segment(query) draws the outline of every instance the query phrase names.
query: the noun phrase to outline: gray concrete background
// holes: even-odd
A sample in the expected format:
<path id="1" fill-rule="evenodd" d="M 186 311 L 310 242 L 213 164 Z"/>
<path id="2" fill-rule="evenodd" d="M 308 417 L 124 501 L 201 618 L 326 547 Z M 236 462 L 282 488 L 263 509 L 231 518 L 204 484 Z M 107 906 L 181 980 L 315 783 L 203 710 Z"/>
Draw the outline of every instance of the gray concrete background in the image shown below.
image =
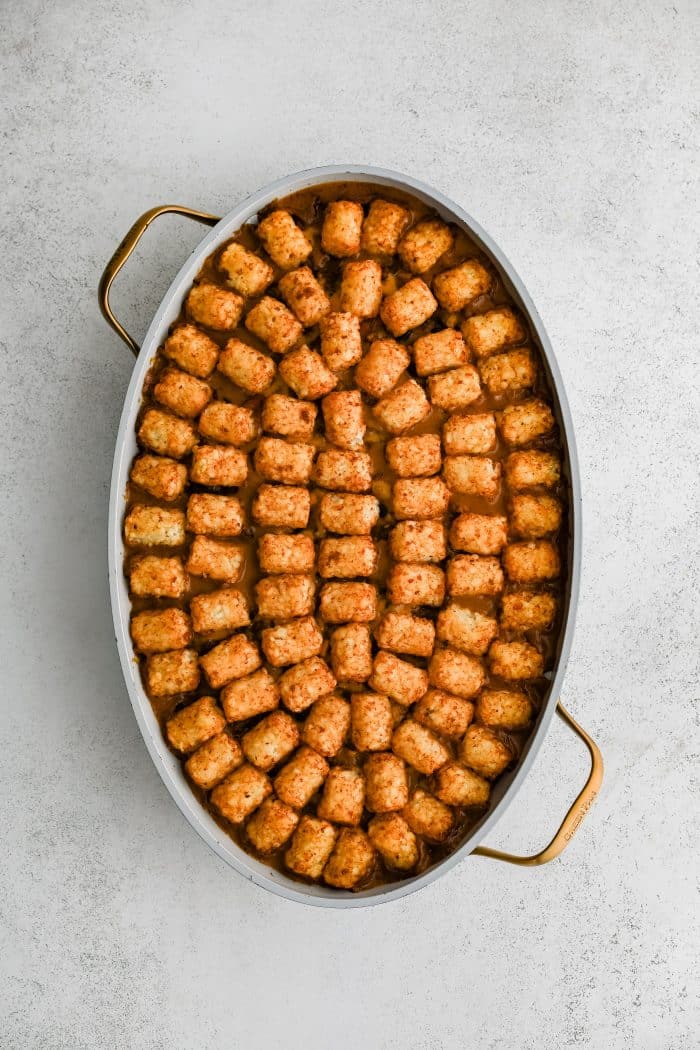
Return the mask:
<path id="1" fill-rule="evenodd" d="M 14 1050 L 97 1047 L 199 1050 L 222 1047 L 397 1050 L 619 1048 L 682 1050 L 697 1045 L 697 812 L 690 792 L 697 785 L 698 481 L 697 67 L 700 21 L 697 3 L 661 2 L 365 2 L 48 2 L 2 2 L 2 256 L 0 282 L 2 485 L 1 609 L 3 672 L 0 903 L 0 1046 Z M 152 204 L 173 200 L 221 212 L 275 176 L 316 163 L 365 162 L 408 171 L 455 197 L 495 237 L 526 281 L 556 347 L 576 423 L 585 499 L 584 573 L 576 639 L 565 685 L 565 703 L 599 741 L 608 763 L 605 791 L 562 860 L 533 872 L 472 858 L 426 890 L 397 904 L 344 915 L 293 905 L 246 884 L 206 849 L 168 798 L 137 733 L 114 648 L 106 582 L 106 514 L 113 443 L 132 358 L 98 316 L 95 291 L 101 268 L 134 218 Z M 520 796 L 491 837 L 491 844 L 524 851 L 543 844 L 586 774 L 584 756 L 572 737 L 555 725 Z M 114 298 L 120 314 L 139 336 L 200 230 L 168 218 L 150 233 Z"/>

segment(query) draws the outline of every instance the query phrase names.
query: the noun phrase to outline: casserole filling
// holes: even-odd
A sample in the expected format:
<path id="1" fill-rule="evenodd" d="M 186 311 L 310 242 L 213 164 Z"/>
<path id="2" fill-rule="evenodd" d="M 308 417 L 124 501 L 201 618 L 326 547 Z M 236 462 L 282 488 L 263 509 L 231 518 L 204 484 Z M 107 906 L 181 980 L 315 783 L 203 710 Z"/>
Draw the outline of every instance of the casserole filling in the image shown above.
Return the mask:
<path id="1" fill-rule="evenodd" d="M 140 451 L 132 464 L 124 523 L 125 565 L 132 601 L 131 633 L 146 689 L 167 739 L 200 801 L 244 849 L 296 878 L 356 890 L 418 874 L 453 851 L 488 809 L 494 782 L 515 766 L 537 718 L 556 656 L 563 590 L 566 489 L 551 395 L 539 350 L 495 269 L 464 233 L 404 193 L 348 183 L 313 188 L 273 204 L 206 260 L 147 376 L 136 430 Z"/>

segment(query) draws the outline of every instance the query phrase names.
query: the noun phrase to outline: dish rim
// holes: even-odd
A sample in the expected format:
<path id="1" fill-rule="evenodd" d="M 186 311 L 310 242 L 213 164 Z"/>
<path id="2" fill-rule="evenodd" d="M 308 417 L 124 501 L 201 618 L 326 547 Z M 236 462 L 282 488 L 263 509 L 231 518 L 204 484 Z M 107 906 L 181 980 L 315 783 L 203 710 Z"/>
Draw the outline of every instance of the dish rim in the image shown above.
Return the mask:
<path id="1" fill-rule="evenodd" d="M 145 336 L 125 396 L 116 441 L 110 489 L 108 533 L 109 587 L 115 634 L 124 680 L 143 740 L 165 786 L 188 823 L 221 859 L 247 880 L 279 896 L 300 903 L 329 908 L 358 908 L 398 900 L 423 888 L 454 867 L 483 841 L 510 805 L 532 767 L 554 715 L 573 640 L 581 568 L 581 488 L 572 417 L 553 347 L 528 291 L 512 264 L 486 231 L 457 203 L 418 179 L 380 167 L 349 165 L 324 165 L 292 173 L 265 185 L 228 212 L 202 239 L 179 270 L 162 299 Z M 131 608 L 123 566 L 124 551 L 122 524 L 129 467 L 137 450 L 135 422 L 141 403 L 141 393 L 147 370 L 168 329 L 180 311 L 182 299 L 207 256 L 273 200 L 322 184 L 342 181 L 365 182 L 410 192 L 464 229 L 492 260 L 535 332 L 547 369 L 568 470 L 569 492 L 568 576 L 565 597 L 566 608 L 559 636 L 559 651 L 547 696 L 534 729 L 514 770 L 495 785 L 500 797 L 454 851 L 418 876 L 360 891 L 341 891 L 315 884 L 299 882 L 245 852 L 216 822 L 194 795 L 182 771 L 179 760 L 168 749 L 141 679 L 129 632 Z"/>

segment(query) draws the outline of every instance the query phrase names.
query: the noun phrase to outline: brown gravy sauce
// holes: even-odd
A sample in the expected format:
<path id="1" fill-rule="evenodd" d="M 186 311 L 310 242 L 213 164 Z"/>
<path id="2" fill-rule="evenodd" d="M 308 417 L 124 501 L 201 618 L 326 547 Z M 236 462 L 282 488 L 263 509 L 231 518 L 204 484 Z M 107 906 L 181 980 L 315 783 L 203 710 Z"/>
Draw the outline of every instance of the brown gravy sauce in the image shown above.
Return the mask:
<path id="1" fill-rule="evenodd" d="M 320 234 L 324 205 L 330 200 L 347 199 L 367 203 L 376 198 L 395 201 L 410 209 L 414 220 L 437 214 L 421 202 L 405 192 L 363 183 L 339 182 L 308 189 L 271 203 L 257 218 L 277 208 L 285 208 L 304 223 L 315 248 L 309 262 L 336 309 L 341 263 L 321 250 Z M 391 487 L 396 477 L 385 461 L 383 447 L 389 436 L 379 425 L 364 394 L 367 429 L 365 444 L 372 455 L 375 478 L 373 489 L 381 504 L 381 518 L 371 533 L 379 549 L 378 567 L 372 578 L 379 591 L 378 619 L 369 625 L 372 632 L 387 604 L 384 590 L 390 565 L 387 547 L 388 532 L 395 522 L 391 513 Z M 229 542 L 246 553 L 242 578 L 234 583 L 254 608 L 254 587 L 261 575 L 255 553 L 257 537 L 268 530 L 251 524 L 250 505 L 262 478 L 253 471 L 252 456 L 246 483 L 237 490 L 199 486 L 189 481 L 182 497 L 165 505 L 130 482 L 127 487 L 127 508 L 136 503 L 185 508 L 189 495 L 198 491 L 229 493 L 235 491 L 245 508 L 248 525 L 241 536 Z M 458 817 L 449 838 L 440 844 L 423 844 L 419 868 L 405 875 L 386 868 L 380 858 L 370 879 L 356 889 L 364 889 L 416 876 L 450 855 L 485 814 L 480 810 L 454 810 Z M 428 284 L 436 272 L 476 257 L 495 275 L 491 292 L 472 302 L 461 315 L 478 314 L 499 305 L 515 305 L 492 262 L 464 232 L 453 225 L 455 247 L 438 261 L 440 266 L 421 275 Z M 499 411 L 507 404 L 537 396 L 551 405 L 554 400 L 542 364 L 542 352 L 532 335 L 520 345 L 532 348 L 540 363 L 536 385 L 519 395 L 493 396 L 486 392 L 468 407 L 473 412 Z M 559 597 L 557 619 L 549 631 L 526 631 L 525 638 L 544 654 L 545 674 L 553 669 L 561 631 L 565 579 L 563 575 L 555 584 L 537 589 L 550 591 Z M 257 855 L 241 828 L 232 827 L 209 805 L 206 793 L 190 782 L 191 789 L 217 822 L 243 849 L 293 879 L 306 882 L 284 866 L 284 848 L 274 855 Z M 225 246 L 235 240 L 252 250 L 261 250 L 253 224 L 244 226 L 205 260 L 196 280 L 229 287 L 216 265 Z M 131 597 L 132 612 L 169 607 L 188 608 L 192 596 L 228 585 L 219 581 L 190 576 L 190 589 L 181 600 Z M 519 685 L 533 701 L 536 713 L 533 725 L 521 733 L 498 733 L 515 754 L 515 766 L 537 723 L 537 714 L 550 685 L 545 677 Z M 508 493 L 505 475 L 497 501 L 464 495 L 454 496 L 451 504 L 458 511 L 507 514 Z M 215 370 L 209 381 L 215 398 L 256 409 L 264 399 L 249 395 Z M 203 681 L 195 693 L 151 701 L 162 729 L 170 715 L 199 696 L 212 694 Z M 171 365 L 159 350 L 146 377 L 137 429 L 146 408 L 155 404 L 151 393 L 163 369 Z M 219 332 L 206 328 L 207 334 L 222 347 L 233 336 L 269 355 L 268 347 L 241 325 L 235 331 Z M 408 332 L 409 341 L 455 323 L 455 317 L 440 308 L 424 325 Z M 557 538 L 564 568 L 566 556 L 568 490 L 564 472 L 559 487 L 550 491 L 559 497 L 565 514 Z M 461 605 L 498 617 L 499 597 L 456 598 Z M 393 269 L 384 268 L 385 294 L 412 277 L 395 256 Z M 448 414 L 436 408 L 410 434 L 439 433 Z M 363 344 L 388 334 L 378 317 L 361 322 Z M 317 517 L 319 493 L 311 488 L 312 507 L 308 531 L 316 541 L 326 534 Z M 346 746 L 328 763 L 346 766 L 360 765 L 362 757 Z M 189 540 L 184 548 L 131 548 L 126 555 L 125 570 L 133 553 L 186 554 Z M 407 766 L 410 790 L 419 785 L 431 791 L 432 780 Z M 534 447 L 562 452 L 557 430 L 535 443 Z M 195 640 L 190 645 L 203 653 L 230 632 Z M 255 617 L 252 626 L 242 632 L 259 643 L 262 629 L 271 623 Z M 228 726 L 228 733 L 239 739 L 258 718 Z M 313 349 L 319 342 L 318 328 L 305 329 L 304 342 Z M 414 614 L 435 620 L 439 610 L 432 607 L 415 607 Z M 290 391 L 278 373 L 267 394 Z M 337 390 L 354 387 L 351 369 L 341 375 Z M 509 451 L 499 439 L 497 449 L 488 456 L 502 461 Z M 509 684 L 490 675 L 486 664 L 487 686 L 507 688 Z M 310 440 L 321 450 L 328 445 L 323 434 L 315 432 Z M 365 691 L 367 685 L 341 685 L 339 692 Z M 320 790 L 302 811 L 315 814 Z M 401 658 L 424 668 L 428 661 L 403 654 Z M 506 640 L 523 636 L 500 630 L 498 636 Z M 411 365 L 401 378 L 417 378 Z M 186 319 L 182 310 L 171 329 Z M 523 586 L 506 582 L 506 592 Z M 258 441 L 254 441 L 241 450 L 253 451 Z M 445 741 L 456 758 L 456 744 Z M 282 672 L 265 665 L 276 677 Z M 365 828 L 370 816 L 366 813 L 362 824 Z M 274 283 L 264 294 L 274 294 Z M 180 461 L 189 467 L 189 456 Z M 248 307 L 259 300 L 247 300 Z M 327 643 L 321 655 L 327 657 Z"/>

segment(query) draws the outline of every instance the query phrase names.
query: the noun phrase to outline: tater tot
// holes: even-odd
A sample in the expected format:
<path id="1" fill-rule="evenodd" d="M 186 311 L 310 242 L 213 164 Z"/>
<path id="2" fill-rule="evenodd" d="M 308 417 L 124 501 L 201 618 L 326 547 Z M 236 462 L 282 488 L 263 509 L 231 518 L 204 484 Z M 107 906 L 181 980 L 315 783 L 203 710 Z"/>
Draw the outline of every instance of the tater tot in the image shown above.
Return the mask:
<path id="1" fill-rule="evenodd" d="M 544 493 L 522 493 L 513 495 L 511 502 L 511 530 L 514 535 L 528 539 L 535 539 L 540 538 L 558 529 L 561 522 L 562 512 L 561 504 L 554 496 Z"/>
<path id="2" fill-rule="evenodd" d="M 301 746 L 293 756 L 280 770 L 274 780 L 274 788 L 279 798 L 287 804 L 299 809 L 303 808 L 322 785 L 329 771 L 329 766 L 325 759 L 310 747 Z"/>
<path id="3" fill-rule="evenodd" d="M 437 772 L 435 794 L 442 801 L 451 806 L 470 808 L 481 808 L 487 805 L 490 794 L 490 785 L 487 780 L 456 762 L 450 762 Z"/>
<path id="4" fill-rule="evenodd" d="M 246 832 L 248 839 L 252 845 L 259 853 L 264 854 L 272 853 L 284 846 L 291 836 L 299 821 L 299 814 L 293 809 L 278 799 L 271 798 L 264 801 L 249 820 L 246 826 Z"/>
<path id="5" fill-rule="evenodd" d="M 285 856 L 286 866 L 297 874 L 309 879 L 318 880 L 334 847 L 338 833 L 331 823 L 308 815 L 302 815 Z"/>
<path id="6" fill-rule="evenodd" d="M 147 610 L 136 614 L 131 618 L 130 633 L 136 650 L 146 654 L 169 651 L 186 647 L 192 641 L 192 629 L 189 615 L 184 610 L 171 608 L 159 610 Z"/>
<path id="7" fill-rule="evenodd" d="M 140 504 L 135 504 L 128 510 L 124 522 L 124 535 L 125 543 L 131 546 L 156 546 L 177 547 L 185 542 L 185 514 L 180 510 Z"/>
<path id="8" fill-rule="evenodd" d="M 380 398 L 389 392 L 396 384 L 410 363 L 410 355 L 404 347 L 393 339 L 379 339 L 372 342 L 369 350 L 359 363 L 355 371 L 355 381 L 360 388 L 373 397 Z"/>
<path id="9" fill-rule="evenodd" d="M 382 751 L 390 748 L 393 728 L 393 717 L 391 703 L 387 696 L 369 692 L 351 694 L 351 731 L 353 744 L 358 751 Z"/>
<path id="10" fill-rule="evenodd" d="M 218 445 L 199 445 L 193 449 L 190 473 L 191 480 L 197 484 L 220 487 L 238 487 L 244 483 L 248 475 L 248 462 L 246 454 L 237 449 L 230 446 Z"/>
<path id="11" fill-rule="evenodd" d="M 302 729 L 302 738 L 305 744 L 327 758 L 333 757 L 343 746 L 350 727 L 350 703 L 336 695 L 329 695 L 315 701 L 308 714 Z"/>
<path id="12" fill-rule="evenodd" d="M 340 307 L 342 311 L 353 314 L 359 318 L 369 318 L 374 317 L 378 314 L 382 298 L 382 273 L 381 266 L 376 261 L 367 259 L 355 262 L 346 263 L 343 269 L 340 291 Z"/>
<path id="13" fill-rule="evenodd" d="M 239 744 L 224 731 L 211 738 L 199 747 L 185 763 L 185 770 L 190 779 L 202 790 L 209 791 L 239 766 L 243 763 L 243 755 Z"/>
<path id="14" fill-rule="evenodd" d="M 212 372 L 216 364 L 219 353 L 219 347 L 212 339 L 192 324 L 184 324 L 178 326 L 165 341 L 163 348 L 164 355 L 174 362 L 182 369 L 200 378 L 207 379 Z"/>
<path id="15" fill-rule="evenodd" d="M 407 719 L 400 723 L 394 732 L 392 740 L 393 751 L 419 772 L 428 775 L 432 774 L 449 760 L 451 756 L 448 749 L 429 729 L 412 719 Z"/>
<path id="16" fill-rule="evenodd" d="M 261 647 L 268 662 L 274 667 L 296 664 L 319 654 L 323 645 L 324 638 L 313 617 L 303 617 L 262 631 Z"/>
<path id="17" fill-rule="evenodd" d="M 196 430 L 192 423 L 155 408 L 149 408 L 145 412 L 138 428 L 137 435 L 141 444 L 156 453 L 176 459 L 180 459 L 191 451 L 197 440 Z"/>
<path id="18" fill-rule="evenodd" d="M 304 485 L 309 483 L 316 449 L 314 445 L 297 442 L 291 442 L 275 437 L 261 437 L 255 450 L 254 459 L 256 471 L 263 479 L 293 485 Z"/>
<path id="19" fill-rule="evenodd" d="M 307 709 L 319 698 L 329 694 L 336 688 L 336 679 L 325 661 L 317 656 L 313 656 L 298 663 L 282 674 L 278 682 L 283 702 L 288 709 L 293 712 L 300 712 Z"/>
<path id="20" fill-rule="evenodd" d="M 381 855 L 387 867 L 401 871 L 410 871 L 417 865 L 420 854 L 418 842 L 414 833 L 404 818 L 397 813 L 385 813 L 374 817 L 370 822 L 368 828 L 368 835 L 373 845 Z"/>
<path id="21" fill-rule="evenodd" d="M 324 881 L 329 885 L 341 889 L 354 889 L 370 876 L 375 865 L 376 853 L 366 833 L 361 828 L 343 828 L 339 834 L 334 848 L 323 872 Z"/>
<path id="22" fill-rule="evenodd" d="M 245 563 L 244 552 L 240 547 L 222 540 L 200 535 L 194 537 L 189 553 L 186 569 L 192 575 L 224 581 L 233 582 L 239 579 Z"/>
<path id="23" fill-rule="evenodd" d="M 500 307 L 468 318 L 462 323 L 462 333 L 477 357 L 481 358 L 486 357 L 507 345 L 521 342 L 527 334 L 524 327 L 512 309 Z"/>
<path id="24" fill-rule="evenodd" d="M 276 367 L 271 358 L 261 352 L 238 339 L 233 338 L 228 341 L 219 358 L 217 369 L 239 387 L 251 393 L 260 394 L 269 388 L 275 377 Z"/>
<path id="25" fill-rule="evenodd" d="M 271 394 L 265 400 L 262 412 L 262 427 L 265 432 L 269 432 L 300 440 L 308 440 L 313 433 L 317 412 L 317 406 L 311 401 L 301 401 L 296 398 L 281 394 Z"/>
<path id="26" fill-rule="evenodd" d="M 348 257 L 356 254 L 360 251 L 362 228 L 364 214 L 362 205 L 354 201 L 337 200 L 329 203 L 326 207 L 321 235 L 321 243 L 324 251 L 338 257 Z"/>
<path id="27" fill-rule="evenodd" d="M 398 252 L 400 257 L 407 269 L 416 274 L 421 274 L 432 268 L 444 254 L 450 250 L 454 243 L 454 235 L 447 224 L 438 219 L 427 219 L 419 222 L 405 233 L 398 246 Z"/>
<path id="28" fill-rule="evenodd" d="M 185 372 L 174 369 L 166 369 L 161 375 L 153 390 L 154 399 L 177 415 L 189 418 L 195 418 L 203 409 L 212 397 L 212 391 L 209 384 Z"/>
<path id="29" fill-rule="evenodd" d="M 373 254 L 390 256 L 396 253 L 402 235 L 411 218 L 410 213 L 407 209 L 394 202 L 382 200 L 375 200 L 371 204 L 363 225 L 361 245 L 364 251 Z"/>
<path id="30" fill-rule="evenodd" d="M 253 252 L 236 242 L 232 242 L 224 248 L 219 258 L 219 269 L 226 274 L 228 284 L 235 291 L 246 298 L 260 296 L 274 279 L 274 268 Z"/>
<path id="31" fill-rule="evenodd" d="M 245 327 L 267 345 L 272 352 L 280 354 L 285 354 L 297 343 L 302 334 L 302 326 L 293 313 L 280 301 L 269 296 L 264 296 L 250 311 L 246 317 Z"/>
<path id="32" fill-rule="evenodd" d="M 322 495 L 319 506 L 319 516 L 321 524 L 329 531 L 349 535 L 362 535 L 369 534 L 379 518 L 380 509 L 378 500 L 372 495 L 361 495 L 329 492 Z"/>
<path id="33" fill-rule="evenodd" d="M 368 628 L 363 624 L 348 624 L 336 629 L 331 636 L 331 662 L 335 676 L 339 680 L 362 682 L 369 678 L 372 668 L 371 637 Z"/>
<path id="34" fill-rule="evenodd" d="M 380 315 L 383 322 L 392 335 L 401 336 L 411 329 L 420 326 L 432 316 L 438 307 L 437 302 L 426 283 L 420 277 L 410 280 L 395 292 L 385 298 L 381 304 Z"/>
<path id="35" fill-rule="evenodd" d="M 245 595 L 237 588 L 224 588 L 212 592 L 195 595 L 190 602 L 190 610 L 194 632 L 198 634 L 209 634 L 225 631 L 229 632 L 250 623 L 250 613 Z"/>
<path id="36" fill-rule="evenodd" d="M 229 683 L 221 692 L 222 706 L 228 722 L 242 721 L 255 716 L 275 710 L 279 705 L 279 690 L 274 680 L 267 670 L 259 669 L 254 672 Z"/>
<path id="37" fill-rule="evenodd" d="M 362 355 L 362 346 L 360 324 L 360 318 L 349 312 L 331 312 L 321 319 L 320 323 L 321 345 L 321 353 L 328 367 L 334 372 L 341 372 L 358 363 Z"/>
<path id="38" fill-rule="evenodd" d="M 483 557 L 471 554 L 453 556 L 449 561 L 447 567 L 447 590 L 451 597 L 467 597 L 497 595 L 503 590 L 504 584 L 503 572 L 498 557 Z"/>
<path id="39" fill-rule="evenodd" d="M 180 557 L 160 557 L 153 555 L 143 555 L 131 559 L 128 571 L 132 595 L 139 597 L 156 597 L 179 598 L 187 591 L 189 581 Z"/>
<path id="40" fill-rule="evenodd" d="M 560 477 L 560 463 L 558 455 L 554 453 L 534 449 L 523 451 L 513 452 L 508 455 L 505 466 L 506 478 L 511 491 L 526 489 L 538 486 L 552 487 L 558 484 Z"/>
<path id="41" fill-rule="evenodd" d="M 147 657 L 145 674 L 147 691 L 150 697 L 154 699 L 195 691 L 199 683 L 200 675 L 196 652 L 190 648 L 154 654 Z"/>
<path id="42" fill-rule="evenodd" d="M 257 645 L 242 634 L 236 634 L 215 646 L 206 653 L 200 656 L 200 665 L 211 688 L 218 689 L 237 679 L 250 675 L 261 666 L 261 658 Z"/>
<path id="43" fill-rule="evenodd" d="M 290 270 L 303 264 L 312 252 L 312 245 L 302 230 L 297 225 L 289 211 L 275 210 L 259 222 L 257 229 L 258 236 L 272 261 L 283 270 Z"/>
<path id="44" fill-rule="evenodd" d="M 476 496 L 492 501 L 498 497 L 501 484 L 501 465 L 499 461 L 482 456 L 460 455 L 462 456 L 446 456 L 444 463 L 443 477 L 450 490 L 455 493 Z"/>
<path id="45" fill-rule="evenodd" d="M 512 761 L 514 756 L 509 747 L 490 729 L 484 726 L 474 724 L 469 727 L 461 745 L 460 756 L 463 763 L 478 774 L 488 780 L 497 778 Z"/>
<path id="46" fill-rule="evenodd" d="M 295 486 L 262 484 L 257 490 L 254 497 L 251 510 L 253 520 L 260 526 L 274 526 L 292 528 L 305 528 L 308 523 L 311 504 L 309 489 Z"/>
<path id="47" fill-rule="evenodd" d="M 468 364 L 437 375 L 433 375 L 428 378 L 429 397 L 432 404 L 450 413 L 456 412 L 467 407 L 479 398 L 482 394 L 478 371 L 472 365 Z"/>
<path id="48" fill-rule="evenodd" d="M 538 399 L 534 399 L 506 406 L 499 416 L 498 425 L 502 436 L 506 443 L 512 446 L 519 446 L 528 444 L 549 433 L 554 426 L 554 418 L 550 407 Z"/>
<path id="49" fill-rule="evenodd" d="M 453 329 L 448 328 L 419 338 L 414 342 L 412 349 L 416 371 L 419 376 L 427 376 L 466 364 L 469 360 L 469 352 L 461 334 Z"/>
<path id="50" fill-rule="evenodd" d="M 369 453 L 362 451 L 352 451 L 336 449 L 328 449 L 319 453 L 314 470 L 314 479 L 317 485 L 329 489 L 357 493 L 365 492 L 371 488 L 372 480 L 372 463 Z"/>
<path id="51" fill-rule="evenodd" d="M 437 566 L 430 564 L 400 562 L 393 566 L 387 579 L 387 591 L 389 599 L 394 605 L 409 605 L 414 606 L 425 605 L 440 606 L 444 600 L 445 590 L 445 579 L 443 570 Z"/>
<path id="52" fill-rule="evenodd" d="M 478 260 L 470 259 L 455 267 L 444 271 L 436 276 L 433 281 L 433 288 L 438 301 L 443 308 L 451 312 L 459 312 L 470 302 L 489 291 L 491 286 L 491 278 L 488 271 Z"/>
<path id="53" fill-rule="evenodd" d="M 508 522 L 506 517 L 501 515 L 487 515 L 465 512 L 454 519 L 450 531 L 450 541 L 453 547 L 457 550 L 480 555 L 498 555 L 507 543 L 508 535 Z"/>
<path id="54" fill-rule="evenodd" d="M 304 574 L 279 574 L 266 577 L 259 580 L 255 587 L 258 616 L 264 619 L 282 620 L 309 615 L 314 612 L 315 600 L 315 576 Z"/>
<path id="55" fill-rule="evenodd" d="M 430 412 L 430 404 L 421 386 L 413 380 L 411 378 L 387 394 L 375 404 L 373 412 L 375 416 L 382 426 L 392 434 L 400 434 L 406 432 L 423 420 Z"/>
<path id="56" fill-rule="evenodd" d="M 186 311 L 188 318 L 204 326 L 217 331 L 225 331 L 234 329 L 238 325 L 244 308 L 244 300 L 240 295 L 209 283 L 201 283 L 193 287 L 186 298 Z"/>
<path id="57" fill-rule="evenodd" d="M 375 657 L 369 679 L 369 685 L 376 692 L 388 696 L 404 707 L 409 706 L 425 694 L 428 687 L 428 675 L 423 669 L 397 657 L 392 653 L 380 650 Z"/>
<path id="58" fill-rule="evenodd" d="M 479 721 L 488 726 L 509 731 L 517 731 L 526 728 L 532 720 L 533 708 L 532 703 L 526 694 L 518 691 L 500 690 L 484 690 L 478 698 L 476 712 Z"/>
<path id="59" fill-rule="evenodd" d="M 546 592 L 535 592 L 524 590 L 518 590 L 502 595 L 500 624 L 503 629 L 523 632 L 530 630 L 545 630 L 552 626 L 557 610 L 557 600 L 554 595 Z"/>
<path id="60" fill-rule="evenodd" d="M 442 561 L 446 556 L 447 547 L 445 526 L 442 521 L 436 520 L 417 521 L 408 520 L 399 522 L 391 531 L 389 539 L 391 557 L 396 561 L 409 562 L 433 562 Z"/>
<path id="61" fill-rule="evenodd" d="M 189 497 L 187 508 L 187 526 L 190 531 L 199 534 L 209 534 L 219 536 L 236 536 L 240 534 L 245 524 L 245 513 L 238 497 L 203 493 L 195 493 Z"/>
<path id="62" fill-rule="evenodd" d="M 498 632 L 498 625 L 496 619 L 483 613 L 452 603 L 450 603 L 439 611 L 437 622 L 437 637 L 452 646 L 473 655 L 483 655 Z"/>
<path id="63" fill-rule="evenodd" d="M 441 444 L 439 434 L 424 434 L 422 435 L 397 437 L 387 442 L 385 451 L 388 464 L 399 477 L 431 476 L 439 471 L 442 463 Z"/>
<path id="64" fill-rule="evenodd" d="M 272 792 L 272 786 L 267 776 L 260 770 L 249 764 L 244 764 L 226 777 L 211 793 L 211 803 L 220 815 L 231 824 L 236 825 L 241 824 Z"/>
<path id="65" fill-rule="evenodd" d="M 367 536 L 344 536 L 323 539 L 319 544 L 318 571 L 322 578 L 341 578 L 364 577 L 371 576 L 377 565 L 377 550 L 373 540 Z"/>
<path id="66" fill-rule="evenodd" d="M 461 739 L 472 720 L 474 715 L 474 704 L 468 700 L 437 689 L 429 689 L 413 709 L 413 718 L 422 725 L 443 736 L 450 738 Z"/>
<path id="67" fill-rule="evenodd" d="M 539 677 L 543 673 L 544 665 L 544 659 L 538 650 L 533 646 L 523 641 L 514 641 L 508 642 L 496 640 L 492 644 L 489 650 L 489 664 L 492 675 L 511 681 L 530 679 Z"/>
<path id="68" fill-rule="evenodd" d="M 279 281 L 279 289 L 288 305 L 302 325 L 306 328 L 317 324 L 320 320 L 330 309 L 330 301 L 324 290 L 309 267 L 305 266 L 288 273 Z"/>
<path id="69" fill-rule="evenodd" d="M 326 583 L 321 589 L 319 612 L 324 621 L 328 623 L 369 622 L 377 617 L 377 590 L 373 584 L 353 582 Z"/>
<path id="70" fill-rule="evenodd" d="M 431 620 L 415 616 L 410 613 L 389 610 L 384 615 L 375 632 L 376 641 L 381 648 L 397 653 L 427 657 L 433 653 L 435 638 L 435 626 Z"/>
<path id="71" fill-rule="evenodd" d="M 256 437 L 259 431 L 259 426 L 252 410 L 221 401 L 214 401 L 207 406 L 200 416 L 198 426 L 201 435 L 213 441 L 239 446 L 246 445 Z"/>
<path id="72" fill-rule="evenodd" d="M 365 797 L 365 778 L 359 770 L 336 766 L 331 768 L 325 781 L 322 797 L 317 808 L 319 818 L 346 825 L 358 825 L 362 819 Z"/>
<path id="73" fill-rule="evenodd" d="M 258 538 L 258 560 L 261 570 L 266 573 L 275 574 L 298 573 L 308 573 L 313 571 L 315 564 L 315 549 L 313 538 L 307 533 L 290 535 L 267 533 Z"/>
<path id="74" fill-rule="evenodd" d="M 429 664 L 428 675 L 431 686 L 464 699 L 470 699 L 476 695 L 484 684 L 486 676 L 484 667 L 478 658 L 449 647 L 436 650 Z"/>
<path id="75" fill-rule="evenodd" d="M 415 519 L 419 520 L 442 517 L 447 511 L 450 498 L 450 491 L 440 477 L 430 477 L 428 478 L 411 478 L 397 480 L 393 487 L 393 504 L 394 514 L 397 519 Z"/>
<path id="76" fill-rule="evenodd" d="M 287 712 L 275 710 L 243 735 L 241 742 L 244 754 L 249 762 L 266 773 L 295 749 L 299 743 L 299 731 L 296 723 Z"/>
<path id="77" fill-rule="evenodd" d="M 166 735 L 171 748 L 182 754 L 188 754 L 194 751 L 206 741 L 223 730 L 226 723 L 222 712 L 213 697 L 201 697 L 179 711 L 166 722 Z"/>
<path id="78" fill-rule="evenodd" d="M 364 411 L 360 392 L 355 390 L 333 392 L 324 398 L 322 404 L 326 437 L 333 444 L 343 449 L 356 450 L 362 448 L 365 431 Z"/>
<path id="79" fill-rule="evenodd" d="M 320 355 L 306 347 L 302 346 L 285 357 L 281 363 L 279 370 L 282 377 L 288 385 L 301 399 L 313 401 L 323 397 L 336 387 L 338 382 L 337 376 L 327 368 Z"/>
<path id="80" fill-rule="evenodd" d="M 534 583 L 554 579 L 559 576 L 560 568 L 560 559 L 556 546 L 551 542 L 544 540 L 510 544 L 504 549 L 502 557 L 505 570 L 510 580 L 520 583 Z"/>
<path id="81" fill-rule="evenodd" d="M 149 656 L 146 661 L 146 689 L 150 697 L 154 699 L 164 696 L 174 696 L 179 693 L 189 693 L 195 690 L 199 684 L 199 671 L 196 652 L 192 649 L 178 649 L 171 652 L 155 653 Z M 203 710 L 209 711 L 211 716 L 209 720 L 213 720 L 212 707 L 216 702 L 209 697 L 210 705 L 203 705 Z M 179 750 L 186 750 L 178 744 L 171 739 L 172 746 Z M 192 745 L 193 749 L 201 742 L 198 738 Z M 215 731 L 224 728 L 222 721 Z"/>
<path id="82" fill-rule="evenodd" d="M 151 455 L 141 455 L 135 459 L 130 472 L 130 482 L 156 498 L 165 501 L 172 501 L 182 495 L 187 481 L 187 470 L 185 466 L 170 458 Z"/>
<path id="83" fill-rule="evenodd" d="M 495 416 L 491 413 L 475 413 L 467 415 L 455 415 L 450 417 L 443 426 L 442 437 L 443 444 L 446 455 L 474 454 L 485 454 L 495 450 L 497 438 Z"/>
<path id="84" fill-rule="evenodd" d="M 438 799 L 418 787 L 414 792 L 406 806 L 401 810 L 401 815 L 414 833 L 434 842 L 441 842 L 445 840 L 453 827 L 454 819 L 451 809 Z"/>
<path id="85" fill-rule="evenodd" d="M 379 813 L 401 810 L 408 800 L 408 779 L 405 764 L 401 757 L 388 751 L 369 755 L 365 762 L 363 769 L 366 781 L 366 808 L 372 812 Z M 389 734 L 390 742 L 392 733 L 390 729 Z"/>
<path id="86" fill-rule="evenodd" d="M 532 353 L 525 349 L 519 349 L 490 357 L 479 364 L 479 373 L 483 384 L 491 394 L 497 396 L 502 394 L 524 390 L 534 385 L 537 373 L 536 363 Z"/>

